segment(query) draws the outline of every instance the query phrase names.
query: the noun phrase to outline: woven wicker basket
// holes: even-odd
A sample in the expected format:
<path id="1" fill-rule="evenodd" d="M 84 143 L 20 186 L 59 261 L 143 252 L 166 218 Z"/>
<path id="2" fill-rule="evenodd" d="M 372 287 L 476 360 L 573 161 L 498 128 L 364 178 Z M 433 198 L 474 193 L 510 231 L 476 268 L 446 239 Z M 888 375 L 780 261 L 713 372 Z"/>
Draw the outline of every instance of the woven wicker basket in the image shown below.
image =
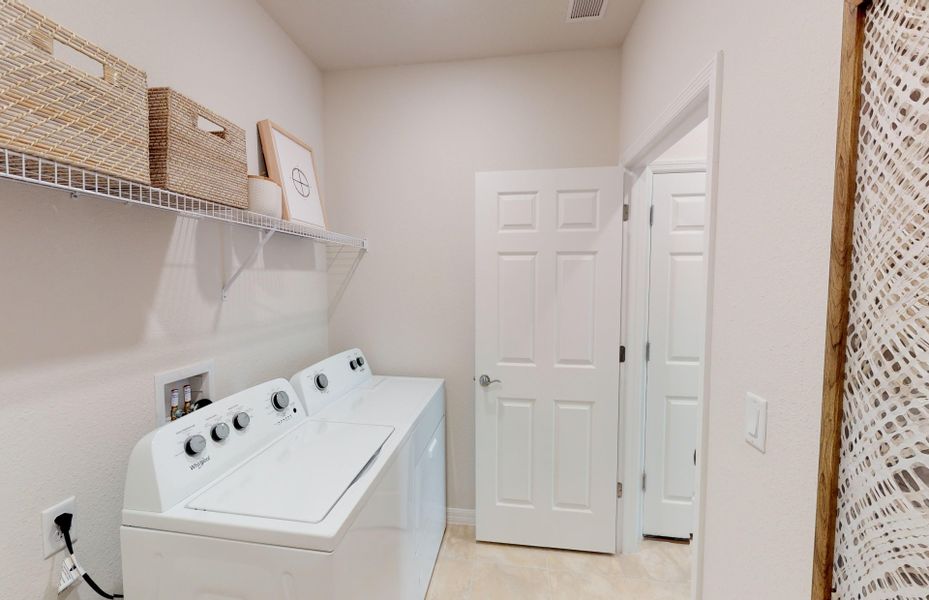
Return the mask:
<path id="1" fill-rule="evenodd" d="M 152 184 L 168 190 L 244 209 L 248 208 L 246 145 L 244 130 L 179 93 L 168 88 L 154 88 L 149 90 L 150 160 Z M 203 120 L 210 125 L 209 130 L 202 127 Z"/>
<path id="2" fill-rule="evenodd" d="M 0 146 L 41 157 L 60 161 L 145 183 L 149 183 L 147 88 L 145 73 L 95 46 L 16 0 L 0 0 Z M 71 49 L 101 69 L 103 76 L 97 76 L 55 58 L 56 43 Z"/>

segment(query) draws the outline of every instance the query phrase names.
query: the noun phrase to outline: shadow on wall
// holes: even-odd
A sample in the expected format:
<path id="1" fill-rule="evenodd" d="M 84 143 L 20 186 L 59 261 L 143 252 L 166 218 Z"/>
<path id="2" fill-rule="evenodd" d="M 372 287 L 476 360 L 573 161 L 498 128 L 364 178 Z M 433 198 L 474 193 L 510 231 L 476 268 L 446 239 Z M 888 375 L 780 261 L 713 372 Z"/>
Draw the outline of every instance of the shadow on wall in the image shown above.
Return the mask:
<path id="1" fill-rule="evenodd" d="M 4 240 L 0 276 L 7 284 L 3 300 L 6 313 L 0 324 L 0 363 L 6 368 L 50 358 L 92 352 L 104 352 L 136 344 L 143 335 L 149 311 L 172 237 L 173 219 L 163 216 L 153 218 L 143 227 L 125 225 L 139 221 L 137 208 L 126 208 L 101 200 L 71 199 L 65 194 L 3 181 L 0 188 L 4 201 L 5 218 L 0 221 L 0 239 Z"/>
<path id="2" fill-rule="evenodd" d="M 326 286 L 324 252 L 305 240 L 276 235 L 232 289 L 232 302 L 221 302 L 222 282 L 254 251 L 258 231 L 201 220 L 179 218 L 170 214 L 83 196 L 75 200 L 61 193 L 0 181 L 5 217 L 0 223 L 0 237 L 3 241 L 0 275 L 6 283 L 3 296 L 4 314 L 0 324 L 0 369 L 10 369 L 52 359 L 107 354 L 138 346 L 146 339 L 163 338 L 172 341 L 229 329 L 231 334 L 250 336 L 250 329 L 268 331 L 326 318 L 325 304 L 276 301 L 304 291 L 307 285 Z M 295 277 L 301 278 L 295 292 Z"/>

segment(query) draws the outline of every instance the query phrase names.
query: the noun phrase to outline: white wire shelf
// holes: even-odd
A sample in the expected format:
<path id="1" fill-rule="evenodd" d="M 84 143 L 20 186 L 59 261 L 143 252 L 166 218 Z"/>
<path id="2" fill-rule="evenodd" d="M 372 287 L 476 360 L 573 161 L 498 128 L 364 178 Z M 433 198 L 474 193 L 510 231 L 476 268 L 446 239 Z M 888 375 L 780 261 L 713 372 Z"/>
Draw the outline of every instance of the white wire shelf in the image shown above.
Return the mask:
<path id="1" fill-rule="evenodd" d="M 328 231 L 324 229 L 296 222 L 286 221 L 161 189 L 59 162 L 7 149 L 0 149 L 0 178 L 43 186 L 68 192 L 74 197 L 85 195 L 121 202 L 132 205 L 142 205 L 169 211 L 191 218 L 204 218 L 259 229 L 269 233 L 279 233 L 308 239 L 341 249 L 354 249 L 362 252 L 367 249 L 366 239 Z"/>

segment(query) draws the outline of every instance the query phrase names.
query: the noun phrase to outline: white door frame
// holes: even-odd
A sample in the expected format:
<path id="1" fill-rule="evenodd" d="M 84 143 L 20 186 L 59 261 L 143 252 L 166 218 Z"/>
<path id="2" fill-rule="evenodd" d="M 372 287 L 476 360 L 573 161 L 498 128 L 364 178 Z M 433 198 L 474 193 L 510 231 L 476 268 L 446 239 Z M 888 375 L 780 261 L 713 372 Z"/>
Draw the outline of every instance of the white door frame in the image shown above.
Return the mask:
<path id="1" fill-rule="evenodd" d="M 702 592 L 706 481 L 704 476 L 707 456 L 707 439 L 706 434 L 710 387 L 709 372 L 711 362 L 713 273 L 715 261 L 715 224 L 723 56 L 720 50 L 643 134 L 622 153 L 620 165 L 624 170 L 624 193 L 631 210 L 626 234 L 627 256 L 623 284 L 623 339 L 627 349 L 627 360 L 621 372 L 620 401 L 622 442 L 620 448 L 621 480 L 625 482 L 622 513 L 622 552 L 636 552 L 642 537 L 642 513 L 644 501 L 640 483 L 644 464 L 645 372 L 644 350 L 646 339 L 648 262 L 647 207 L 651 192 L 650 177 L 645 177 L 647 166 L 704 119 L 708 120 L 706 229 L 705 248 L 706 317 L 703 366 L 698 400 L 699 410 L 695 508 L 696 520 L 694 538 L 692 590 L 694 599 L 700 600 Z"/>

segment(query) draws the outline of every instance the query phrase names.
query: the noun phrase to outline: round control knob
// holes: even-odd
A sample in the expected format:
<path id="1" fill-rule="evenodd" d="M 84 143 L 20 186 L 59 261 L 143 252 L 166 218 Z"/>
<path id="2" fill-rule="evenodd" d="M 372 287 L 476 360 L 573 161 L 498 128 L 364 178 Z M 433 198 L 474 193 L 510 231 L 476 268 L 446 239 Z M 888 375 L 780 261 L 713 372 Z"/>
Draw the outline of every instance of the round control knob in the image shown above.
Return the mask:
<path id="1" fill-rule="evenodd" d="M 230 433 L 230 429 L 228 425 L 224 422 L 220 422 L 213 427 L 211 431 L 211 436 L 214 441 L 219 442 L 223 441 L 228 437 Z"/>
<path id="2" fill-rule="evenodd" d="M 360 367 L 364 366 L 365 362 L 365 360 L 363 357 L 359 356 L 356 361 L 359 367 Z"/>
<path id="3" fill-rule="evenodd" d="M 315 384 L 317 388 L 321 391 L 326 389 L 328 385 L 328 377 L 324 374 L 321 373 L 316 376 L 315 380 Z"/>
<path id="4" fill-rule="evenodd" d="M 354 360 L 354 359 L 350 361 L 350 367 L 353 371 L 358 369 L 360 367 L 359 366 L 356 360 Z"/>
<path id="5" fill-rule="evenodd" d="M 197 456 L 206 448 L 206 439 L 201 435 L 197 434 L 192 436 L 191 436 L 186 440 L 184 445 L 185 451 L 189 456 Z"/>
<path id="6" fill-rule="evenodd" d="M 244 412 L 240 412 L 233 416 L 233 425 L 236 430 L 243 430 L 248 427 L 250 422 L 250 418 L 248 414 Z"/>
<path id="7" fill-rule="evenodd" d="M 279 411 L 285 410 L 289 405 L 290 401 L 289 397 L 287 393 L 283 391 L 277 391 L 272 396 L 272 404 L 275 409 Z"/>

